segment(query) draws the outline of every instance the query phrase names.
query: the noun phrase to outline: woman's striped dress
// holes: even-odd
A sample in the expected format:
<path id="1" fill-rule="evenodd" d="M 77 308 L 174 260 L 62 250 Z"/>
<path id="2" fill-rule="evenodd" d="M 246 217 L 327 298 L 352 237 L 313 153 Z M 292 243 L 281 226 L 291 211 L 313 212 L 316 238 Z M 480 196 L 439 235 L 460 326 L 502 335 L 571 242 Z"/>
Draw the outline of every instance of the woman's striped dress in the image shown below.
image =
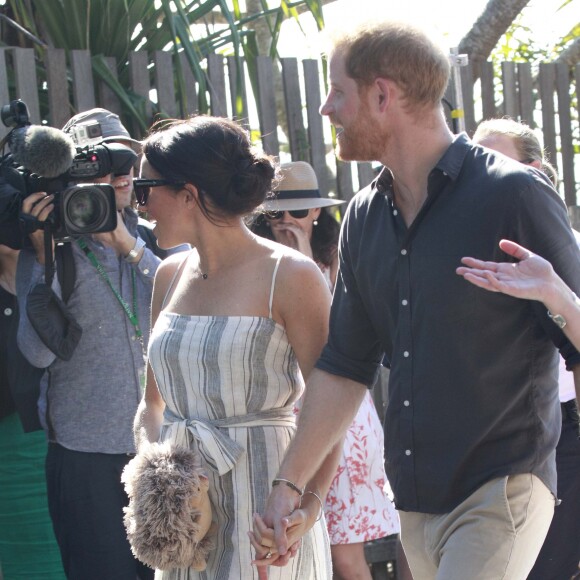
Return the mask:
<path id="1" fill-rule="evenodd" d="M 294 353 L 288 341 L 285 329 L 270 318 L 247 316 L 188 316 L 162 311 L 153 330 L 149 347 L 149 357 L 161 394 L 167 405 L 161 439 L 197 447 L 203 456 L 210 483 L 209 490 L 214 519 L 217 523 L 216 549 L 211 553 L 206 571 L 202 572 L 185 569 L 156 573 L 156 580 L 213 580 L 258 579 L 257 569 L 251 565 L 253 551 L 247 534 L 252 528 L 252 514 L 262 512 L 284 452 L 295 430 L 293 406 L 302 393 L 304 384 Z M 324 518 L 305 536 L 296 557 L 285 567 L 268 567 L 269 580 L 328 580 L 332 577 L 329 545 Z"/>

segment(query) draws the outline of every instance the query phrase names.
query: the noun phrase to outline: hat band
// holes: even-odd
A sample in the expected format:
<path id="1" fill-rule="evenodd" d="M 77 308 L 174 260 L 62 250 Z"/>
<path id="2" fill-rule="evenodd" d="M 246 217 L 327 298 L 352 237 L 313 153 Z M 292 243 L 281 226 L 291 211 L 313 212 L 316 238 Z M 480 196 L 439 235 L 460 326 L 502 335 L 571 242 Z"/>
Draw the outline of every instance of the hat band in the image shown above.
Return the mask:
<path id="1" fill-rule="evenodd" d="M 318 189 L 314 189 L 312 190 L 285 190 L 274 192 L 276 196 L 275 199 L 281 200 L 288 199 L 301 199 L 322 198 Z"/>

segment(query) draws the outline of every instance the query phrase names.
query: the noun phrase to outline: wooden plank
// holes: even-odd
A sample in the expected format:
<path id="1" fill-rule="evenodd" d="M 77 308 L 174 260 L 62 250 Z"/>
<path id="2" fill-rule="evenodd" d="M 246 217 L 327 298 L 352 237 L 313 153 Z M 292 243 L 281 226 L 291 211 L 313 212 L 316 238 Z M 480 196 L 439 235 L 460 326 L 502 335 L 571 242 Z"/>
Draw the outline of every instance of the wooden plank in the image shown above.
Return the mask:
<path id="1" fill-rule="evenodd" d="M 8 105 L 11 99 L 10 98 L 8 82 L 8 71 L 6 63 L 7 48 L 0 48 L 0 107 Z M 4 125 L 4 123 L 0 122 L 0 140 L 8 133 L 10 129 Z"/>
<path id="2" fill-rule="evenodd" d="M 353 188 L 352 175 L 352 167 L 350 162 L 344 162 L 337 159 L 337 197 L 348 202 L 351 200 L 355 193 Z"/>
<path id="3" fill-rule="evenodd" d="M 503 96 L 504 100 L 503 107 L 503 114 L 508 116 L 515 120 L 519 120 L 519 107 L 515 69 L 515 63 L 511 62 L 501 62 Z"/>
<path id="4" fill-rule="evenodd" d="M 571 226 L 578 231 L 580 231 L 580 206 L 576 205 L 568 206 L 568 213 L 570 218 Z"/>
<path id="5" fill-rule="evenodd" d="M 66 53 L 65 49 L 46 48 L 44 55 L 44 62 L 47 78 L 47 86 L 49 113 L 48 121 L 50 125 L 59 128 L 63 127 L 71 116 L 68 88 L 67 70 L 66 61 Z"/>
<path id="6" fill-rule="evenodd" d="M 539 69 L 539 83 L 541 104 L 542 116 L 542 125 L 544 148 L 551 162 L 556 164 L 557 158 L 555 120 L 554 94 L 555 86 L 555 65 L 552 63 L 541 63 Z"/>
<path id="7" fill-rule="evenodd" d="M 31 123 L 38 124 L 41 122 L 35 59 L 34 58 L 34 49 L 13 48 L 12 51 L 16 90 L 16 98 L 22 99 L 28 107 Z"/>
<path id="8" fill-rule="evenodd" d="M 154 65 L 154 82 L 157 93 L 158 105 L 160 112 L 170 118 L 176 118 L 178 115 L 178 108 L 176 100 L 173 70 L 172 53 L 165 51 L 155 51 L 153 55 Z"/>
<path id="9" fill-rule="evenodd" d="M 232 117 L 242 123 L 248 130 L 250 126 L 248 107 L 248 103 L 244 65 L 244 60 L 231 56 L 226 58 L 228 74 L 229 78 L 230 96 L 232 107 Z"/>
<path id="10" fill-rule="evenodd" d="M 280 149 L 277 131 L 278 124 L 277 119 L 276 105 L 274 93 L 273 72 L 273 64 L 270 57 L 262 56 L 258 56 L 256 64 L 258 91 L 258 112 L 262 143 L 264 151 L 270 155 L 279 156 Z"/>
<path id="11" fill-rule="evenodd" d="M 580 130 L 580 64 L 576 64 L 574 68 L 575 93 L 576 94 L 577 116 L 579 128 Z"/>
<path id="12" fill-rule="evenodd" d="M 95 93 L 92 70 L 91 57 L 89 50 L 77 50 L 70 50 L 70 61 L 73 84 L 73 101 L 75 112 L 82 112 L 95 107 Z"/>
<path id="13" fill-rule="evenodd" d="M 216 54 L 209 54 L 207 57 L 208 83 L 210 98 L 210 107 L 212 115 L 224 117 L 228 117 L 228 112 L 225 81 L 224 62 L 223 56 Z"/>
<path id="14" fill-rule="evenodd" d="M 474 93 L 473 74 L 473 68 L 471 64 L 469 64 L 460 68 L 461 88 L 462 92 L 465 126 L 465 130 L 469 135 L 473 135 L 477 125 L 475 118 Z"/>
<path id="15" fill-rule="evenodd" d="M 532 72 L 530 63 L 517 63 L 517 74 L 519 91 L 519 98 L 520 120 L 531 127 L 535 127 L 535 123 L 533 117 L 533 111 L 534 107 L 533 100 L 533 83 Z"/>
<path id="16" fill-rule="evenodd" d="M 151 122 L 152 114 L 152 105 L 149 94 L 151 87 L 149 70 L 148 69 L 148 55 L 146 51 L 135 51 L 129 53 L 129 79 L 131 90 L 144 99 L 144 109 L 147 117 Z"/>
<path id="17" fill-rule="evenodd" d="M 318 61 L 314 59 L 306 59 L 302 61 L 304 79 L 306 108 L 307 128 L 308 137 L 310 148 L 309 152 L 310 162 L 318 176 L 320 193 L 324 197 L 328 196 L 330 189 L 329 170 L 326 161 L 326 148 L 324 139 L 323 124 L 323 119 L 319 112 L 321 104 L 321 95 L 320 84 L 321 80 L 318 65 Z M 331 188 L 336 192 L 336 187 Z"/>
<path id="18" fill-rule="evenodd" d="M 184 52 L 179 54 L 185 89 L 185 96 L 184 111 L 187 117 L 196 114 L 199 110 L 196 80 L 193 72 L 191 68 Z"/>
<path id="19" fill-rule="evenodd" d="M 121 104 L 117 96 L 106 83 L 99 79 L 98 88 L 100 106 L 120 116 L 122 111 Z M 103 57 L 104 63 L 106 67 L 114 78 L 118 79 L 116 60 L 114 57 Z"/>
<path id="20" fill-rule="evenodd" d="M 569 66 L 565 63 L 558 63 L 556 66 L 556 85 L 558 108 L 558 116 L 560 135 L 560 143 L 562 166 L 560 176 L 563 183 L 565 204 L 568 206 L 574 206 L 577 204 L 574 171 L 574 153 L 572 128 Z"/>
<path id="21" fill-rule="evenodd" d="M 281 58 L 282 70 L 282 76 L 284 96 L 286 108 L 286 114 L 291 157 L 295 160 L 309 161 L 309 147 L 308 140 L 302 113 L 302 106 L 300 82 L 298 72 L 298 62 L 296 58 Z"/>
<path id="22" fill-rule="evenodd" d="M 357 168 L 359 185 L 359 189 L 362 189 L 371 183 L 375 179 L 376 175 L 371 163 L 367 162 L 357 162 Z"/>
<path id="23" fill-rule="evenodd" d="M 480 80 L 481 86 L 482 108 L 482 120 L 494 118 L 497 116 L 495 100 L 494 75 L 493 63 L 488 61 L 481 65 L 481 75 Z"/>
<path id="24" fill-rule="evenodd" d="M 577 133 L 580 132 L 580 63 L 575 65 L 573 73 L 575 84 L 576 104 L 577 108 L 576 117 L 576 129 Z M 577 164 L 575 164 L 575 171 L 578 170 L 580 171 Z M 576 180 L 580 182 L 580 175 L 578 175 Z M 578 148 L 575 150 L 578 151 Z"/>

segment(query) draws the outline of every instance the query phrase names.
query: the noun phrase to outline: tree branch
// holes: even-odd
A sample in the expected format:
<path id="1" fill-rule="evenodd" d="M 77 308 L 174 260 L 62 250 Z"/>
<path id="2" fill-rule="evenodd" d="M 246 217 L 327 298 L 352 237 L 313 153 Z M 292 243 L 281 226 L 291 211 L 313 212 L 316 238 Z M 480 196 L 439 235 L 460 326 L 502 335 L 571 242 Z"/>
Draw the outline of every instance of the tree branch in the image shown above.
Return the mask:
<path id="1" fill-rule="evenodd" d="M 459 43 L 459 53 L 466 53 L 469 57 L 469 61 L 473 66 L 474 82 L 480 75 L 480 68 L 479 63 L 485 62 L 500 39 L 523 9 L 528 4 L 530 0 L 489 0 L 484 10 L 470 30 Z"/>

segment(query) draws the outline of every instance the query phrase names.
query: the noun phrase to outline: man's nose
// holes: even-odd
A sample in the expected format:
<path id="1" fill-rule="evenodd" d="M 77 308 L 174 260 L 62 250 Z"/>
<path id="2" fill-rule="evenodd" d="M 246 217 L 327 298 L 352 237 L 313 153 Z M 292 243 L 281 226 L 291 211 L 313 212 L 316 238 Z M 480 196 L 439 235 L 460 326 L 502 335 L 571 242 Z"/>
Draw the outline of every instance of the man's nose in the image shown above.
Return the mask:
<path id="1" fill-rule="evenodd" d="M 332 108 L 330 99 L 330 95 L 327 95 L 327 96 L 324 102 L 320 107 L 319 111 L 320 115 L 326 116 L 330 114 L 332 112 Z"/>

